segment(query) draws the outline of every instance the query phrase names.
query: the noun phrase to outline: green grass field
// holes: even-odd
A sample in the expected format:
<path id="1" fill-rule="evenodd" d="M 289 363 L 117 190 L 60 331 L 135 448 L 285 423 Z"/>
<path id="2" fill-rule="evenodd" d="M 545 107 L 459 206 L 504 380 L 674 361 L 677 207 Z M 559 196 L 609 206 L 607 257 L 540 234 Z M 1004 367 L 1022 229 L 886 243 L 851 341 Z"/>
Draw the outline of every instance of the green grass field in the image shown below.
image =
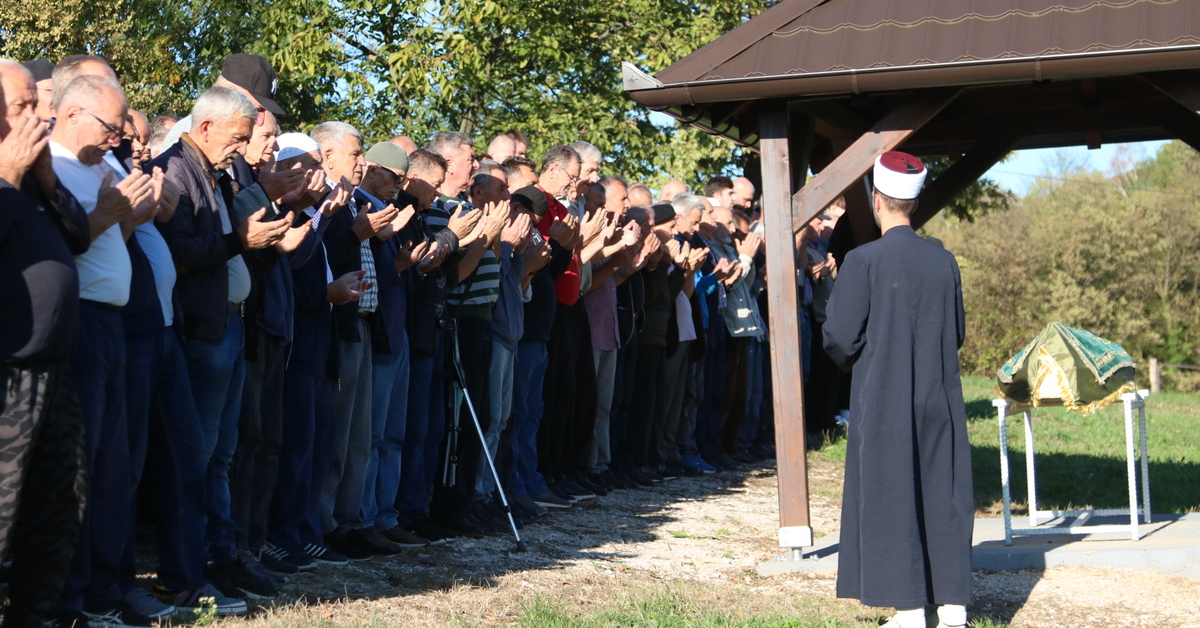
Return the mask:
<path id="1" fill-rule="evenodd" d="M 1114 404 L 1087 417 L 1061 408 L 1034 408 L 1033 415 L 1040 509 L 1128 507 L 1123 406 Z M 1200 395 L 1165 392 L 1147 398 L 1148 445 L 1153 513 L 1179 513 L 1200 511 Z M 990 400 L 996 397 L 995 380 L 971 377 L 962 380 L 971 445 L 976 503 L 979 514 L 999 515 L 1002 505 L 997 414 Z M 1007 423 L 1014 512 L 1027 513 L 1027 502 L 1024 431 L 1022 414 L 1009 415 Z M 845 459 L 845 441 L 829 443 L 818 455 L 836 459 Z"/>

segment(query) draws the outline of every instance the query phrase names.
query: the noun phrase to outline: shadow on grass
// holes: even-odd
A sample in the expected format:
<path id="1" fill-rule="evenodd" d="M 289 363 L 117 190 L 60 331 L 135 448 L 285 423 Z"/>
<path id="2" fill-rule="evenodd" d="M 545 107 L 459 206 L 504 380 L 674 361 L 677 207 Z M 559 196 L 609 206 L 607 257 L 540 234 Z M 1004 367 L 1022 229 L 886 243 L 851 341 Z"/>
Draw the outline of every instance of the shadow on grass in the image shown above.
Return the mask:
<path id="1" fill-rule="evenodd" d="M 1105 508 L 1126 508 L 1129 503 L 1127 465 L 1125 457 L 1038 451 L 1035 457 L 1038 503 L 1040 509 L 1060 509 L 1086 507 Z M 1159 513 L 1182 513 L 1200 510 L 1200 466 L 1192 462 L 1150 460 L 1152 511 Z M 1002 501 L 999 448 L 993 445 L 972 445 L 973 480 L 977 510 L 1000 512 Z M 1009 449 L 1010 490 L 1015 512 L 1027 513 L 1027 474 L 1024 451 Z M 1139 476 L 1139 499 L 1141 487 Z"/>

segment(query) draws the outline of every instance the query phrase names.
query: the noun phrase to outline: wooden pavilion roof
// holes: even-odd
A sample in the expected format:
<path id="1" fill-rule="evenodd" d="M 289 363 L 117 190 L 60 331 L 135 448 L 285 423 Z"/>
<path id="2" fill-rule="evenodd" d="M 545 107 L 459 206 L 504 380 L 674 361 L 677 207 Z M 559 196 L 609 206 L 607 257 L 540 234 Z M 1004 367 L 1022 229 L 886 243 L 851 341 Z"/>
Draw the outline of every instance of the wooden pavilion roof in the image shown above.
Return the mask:
<path id="1" fill-rule="evenodd" d="M 746 146 L 757 146 L 759 103 L 768 100 L 787 100 L 791 111 L 815 116 L 814 167 L 834 156 L 840 146 L 867 131 L 914 91 L 953 86 L 962 92 L 903 144 L 905 149 L 916 154 L 961 154 L 978 141 L 1012 139 L 1014 149 L 1180 138 L 1200 148 L 1200 132 L 1195 107 L 1180 106 L 1178 91 L 1195 91 L 1200 79 L 1192 70 L 1200 67 L 1200 2 L 1187 0 L 785 0 L 652 77 L 626 64 L 624 85 L 635 101 Z"/>

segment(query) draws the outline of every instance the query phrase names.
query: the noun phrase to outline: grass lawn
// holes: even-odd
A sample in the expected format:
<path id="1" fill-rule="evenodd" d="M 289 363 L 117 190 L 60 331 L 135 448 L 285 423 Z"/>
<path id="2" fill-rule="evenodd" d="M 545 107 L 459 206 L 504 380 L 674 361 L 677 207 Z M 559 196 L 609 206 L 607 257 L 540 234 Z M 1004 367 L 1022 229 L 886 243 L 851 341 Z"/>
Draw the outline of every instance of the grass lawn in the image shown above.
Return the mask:
<path id="1" fill-rule="evenodd" d="M 1128 507 L 1123 406 L 1116 403 L 1087 417 L 1061 408 L 1033 408 L 1034 433 L 1036 440 L 1039 504 L 1042 509 Z M 1158 513 L 1200 512 L 1200 395 L 1165 392 L 1147 398 L 1148 449 L 1150 460 L 1152 511 Z M 977 511 L 982 516 L 998 516 L 1002 511 L 997 414 L 990 401 L 996 397 L 995 380 L 973 377 L 962 379 L 967 413 Z M 1007 423 L 1013 511 L 1027 514 L 1027 498 L 1023 418 L 1020 412 L 1009 415 Z M 831 443 L 815 455 L 844 460 L 845 442 Z"/>

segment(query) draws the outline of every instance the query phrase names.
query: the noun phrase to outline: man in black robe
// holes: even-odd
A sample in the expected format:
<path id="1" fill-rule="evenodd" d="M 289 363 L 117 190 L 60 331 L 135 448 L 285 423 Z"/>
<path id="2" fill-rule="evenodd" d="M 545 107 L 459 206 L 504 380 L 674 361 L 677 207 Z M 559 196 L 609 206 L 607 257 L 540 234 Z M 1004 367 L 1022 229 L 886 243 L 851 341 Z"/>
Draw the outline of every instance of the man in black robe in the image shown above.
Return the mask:
<path id="1" fill-rule="evenodd" d="M 923 163 L 911 155 L 892 151 L 877 158 L 874 170 L 873 214 L 884 235 L 848 253 L 828 304 L 823 347 L 840 369 L 853 371 L 851 418 L 845 474 L 837 592 L 839 597 L 856 598 L 868 606 L 897 607 L 898 613 L 885 625 L 900 628 L 925 628 L 925 606 L 938 605 L 939 627 L 965 626 L 971 579 L 970 563 L 973 522 L 973 500 L 970 455 L 957 352 L 964 339 L 964 318 L 959 271 L 953 254 L 915 234 L 909 220 L 926 173 Z"/>

